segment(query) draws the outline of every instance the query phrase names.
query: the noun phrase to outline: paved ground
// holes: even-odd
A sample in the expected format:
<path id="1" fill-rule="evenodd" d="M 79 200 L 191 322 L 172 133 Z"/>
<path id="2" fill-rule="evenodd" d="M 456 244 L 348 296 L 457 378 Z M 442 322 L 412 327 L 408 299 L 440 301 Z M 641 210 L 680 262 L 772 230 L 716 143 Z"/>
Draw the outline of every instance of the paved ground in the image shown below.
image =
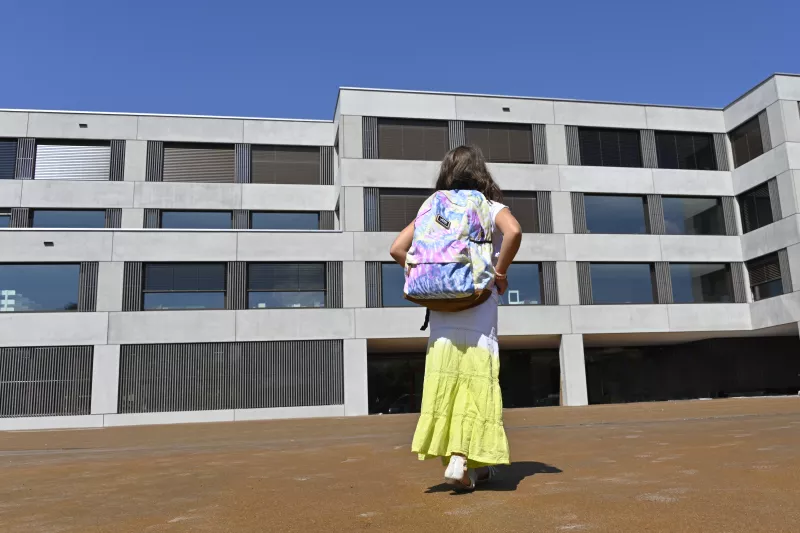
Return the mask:
<path id="1" fill-rule="evenodd" d="M 502 480 L 471 495 L 453 495 L 440 482 L 441 468 L 437 462 L 418 462 L 407 450 L 416 418 L 406 416 L 23 433 L 0 433 L 0 532 L 246 532 L 452 531 L 511 532 L 800 532 L 800 398 L 784 398 L 518 410 L 506 412 L 506 421 L 514 465 L 504 470 Z"/>

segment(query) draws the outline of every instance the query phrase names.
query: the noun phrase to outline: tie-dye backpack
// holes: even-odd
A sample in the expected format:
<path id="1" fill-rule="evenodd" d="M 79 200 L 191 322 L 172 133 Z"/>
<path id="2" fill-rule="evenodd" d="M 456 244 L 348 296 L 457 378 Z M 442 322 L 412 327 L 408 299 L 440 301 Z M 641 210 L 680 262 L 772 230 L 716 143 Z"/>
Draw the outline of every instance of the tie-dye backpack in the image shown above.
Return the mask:
<path id="1" fill-rule="evenodd" d="M 404 294 L 406 299 L 436 311 L 456 312 L 476 306 L 489 298 L 495 275 L 493 263 L 492 222 L 490 202 L 480 192 L 471 190 L 450 190 L 436 192 L 424 202 L 416 217 L 412 244 L 407 255 L 405 271 L 406 275 Z"/>

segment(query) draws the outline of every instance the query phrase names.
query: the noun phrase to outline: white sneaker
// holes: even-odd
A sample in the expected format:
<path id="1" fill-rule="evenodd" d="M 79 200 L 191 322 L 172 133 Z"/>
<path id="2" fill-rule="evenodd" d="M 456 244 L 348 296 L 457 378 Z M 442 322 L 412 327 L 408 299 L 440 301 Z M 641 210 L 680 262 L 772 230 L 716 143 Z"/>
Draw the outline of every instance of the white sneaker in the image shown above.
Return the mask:
<path id="1" fill-rule="evenodd" d="M 460 484 L 466 469 L 466 461 L 464 457 L 456 455 L 452 455 L 444 475 L 446 482 L 450 484 L 458 483 Z"/>

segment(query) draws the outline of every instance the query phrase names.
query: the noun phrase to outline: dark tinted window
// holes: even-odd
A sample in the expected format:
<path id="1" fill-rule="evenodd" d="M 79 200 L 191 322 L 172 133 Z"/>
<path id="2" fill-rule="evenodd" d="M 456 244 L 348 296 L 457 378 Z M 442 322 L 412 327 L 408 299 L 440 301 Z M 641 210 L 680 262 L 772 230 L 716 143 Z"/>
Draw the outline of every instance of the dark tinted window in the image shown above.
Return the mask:
<path id="1" fill-rule="evenodd" d="M 652 264 L 615 264 L 593 263 L 590 267 L 593 300 L 594 304 L 649 304 L 656 302 L 654 278 Z"/>
<path id="2" fill-rule="evenodd" d="M 396 263 L 385 263 L 381 265 L 382 287 L 381 285 L 382 303 L 382 307 L 396 307 L 417 306 L 404 298 L 404 286 L 405 280 L 403 267 Z"/>
<path id="3" fill-rule="evenodd" d="M 380 223 L 380 231 L 387 232 L 395 232 L 403 229 L 415 219 L 419 209 L 427 198 L 432 194 L 433 191 L 417 190 L 381 189 L 379 201 Z"/>
<path id="4" fill-rule="evenodd" d="M 519 222 L 523 232 L 530 233 L 539 233 L 538 208 L 536 193 L 532 192 L 503 192 L 503 203 L 508 206 L 512 213 Z"/>
<path id="5" fill-rule="evenodd" d="M 721 200 L 717 198 L 679 197 L 662 197 L 666 228 L 666 233 L 672 235 L 726 235 L 723 209 Z"/>
<path id="6" fill-rule="evenodd" d="M 542 303 L 541 292 L 542 281 L 540 271 L 540 265 L 536 263 L 512 263 L 508 269 L 509 287 L 506 293 L 500 297 L 500 305 L 536 305 Z"/>
<path id="7" fill-rule="evenodd" d="M 288 146 L 252 146 L 252 152 L 251 183 L 292 184 L 320 184 L 320 147 Z"/>
<path id="8" fill-rule="evenodd" d="M 326 285 L 324 263 L 262 263 L 248 265 L 248 308 L 298 308 L 305 307 L 320 308 L 325 307 L 325 297 Z"/>
<path id="9" fill-rule="evenodd" d="M 31 219 L 32 223 L 32 227 L 41 228 L 105 228 L 105 210 L 34 210 Z"/>
<path id="10" fill-rule="evenodd" d="M 13 140 L 0 140 L 0 180 L 5 179 L 14 179 L 15 174 L 16 158 L 17 141 Z"/>
<path id="11" fill-rule="evenodd" d="M 0 211 L 0 228 L 5 228 L 10 227 L 11 221 L 11 217 L 10 212 L 6 211 Z"/>
<path id="12" fill-rule="evenodd" d="M 775 253 L 749 261 L 747 265 L 752 293 L 755 301 L 781 295 L 784 293 L 778 255 Z"/>
<path id="13" fill-rule="evenodd" d="M 477 123 L 465 123 L 465 135 L 467 144 L 474 145 L 480 148 L 488 162 L 512 163 L 534 163 L 532 127 L 530 124 Z"/>
<path id="14" fill-rule="evenodd" d="M 315 212 L 257 212 L 251 214 L 251 229 L 276 230 L 319 230 L 319 214 Z"/>
<path id="15" fill-rule="evenodd" d="M 170 229 L 230 229 L 232 226 L 232 212 L 220 211 L 161 211 L 161 228 Z"/>
<path id="16" fill-rule="evenodd" d="M 774 222 L 768 183 L 764 184 L 738 196 L 741 214 L 744 234 L 750 232 Z"/>
<path id="17" fill-rule="evenodd" d="M 731 276 L 729 267 L 725 264 L 670 264 L 670 269 L 674 303 L 710 303 L 733 302 Z"/>
<path id="18" fill-rule="evenodd" d="M 694 133 L 662 132 L 655 132 L 658 162 L 658 168 L 705 170 L 717 170 L 713 139 L 712 134 Z"/>
<path id="19" fill-rule="evenodd" d="M 437 161 L 442 159 L 449 149 L 448 123 L 444 121 L 436 121 L 393 119 L 386 119 L 380 118 L 378 122 L 378 144 L 379 158 L 384 159 L 411 160 L 428 160 Z"/>
<path id="20" fill-rule="evenodd" d="M 590 195 L 586 194 L 584 198 L 588 233 L 607 234 L 643 234 L 648 233 L 648 226 L 645 205 L 645 198 L 638 196 L 622 196 Z"/>
<path id="21" fill-rule="evenodd" d="M 233 145 L 200 144 L 184 143 L 167 143 L 164 147 L 163 174 L 163 182 L 195 182 L 218 183 L 232 183 L 235 178 L 235 151 Z"/>
<path id="22" fill-rule="evenodd" d="M 758 116 L 756 116 L 741 125 L 729 133 L 732 148 L 735 167 L 741 166 L 764 153 L 764 148 Z"/>
<path id="23" fill-rule="evenodd" d="M 143 305 L 145 310 L 164 309 L 225 309 L 226 269 L 225 264 L 209 263 L 188 263 L 182 264 L 155 263 L 144 265 L 144 276 Z"/>
<path id="24" fill-rule="evenodd" d="M 626 130 L 586 128 L 579 128 L 579 137 L 581 164 L 587 166 L 642 167 L 642 160 L 639 133 L 637 130 Z"/>
<path id="25" fill-rule="evenodd" d="M 0 265 L 0 312 L 72 311 L 77 309 L 79 286 L 79 276 L 80 266 L 76 264 L 15 264 L 13 265 Z"/>

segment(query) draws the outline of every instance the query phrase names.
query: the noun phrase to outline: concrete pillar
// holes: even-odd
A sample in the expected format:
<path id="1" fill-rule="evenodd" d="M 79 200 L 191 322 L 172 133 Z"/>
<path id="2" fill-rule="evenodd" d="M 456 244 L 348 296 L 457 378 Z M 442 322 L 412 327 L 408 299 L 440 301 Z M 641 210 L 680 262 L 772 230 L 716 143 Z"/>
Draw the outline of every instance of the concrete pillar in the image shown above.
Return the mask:
<path id="1" fill-rule="evenodd" d="M 556 264 L 558 285 L 559 305 L 580 305 L 580 294 L 578 285 L 577 262 L 558 261 Z"/>
<path id="2" fill-rule="evenodd" d="M 350 232 L 360 232 L 364 231 L 364 191 L 363 187 L 342 187 L 343 207 L 340 203 L 340 209 L 344 210 L 343 218 L 344 222 L 343 230 Z"/>
<path id="3" fill-rule="evenodd" d="M 100 262 L 98 266 L 97 295 L 97 312 L 118 312 L 122 310 L 122 301 L 124 270 L 124 262 Z"/>
<path id="4" fill-rule="evenodd" d="M 365 262 L 361 261 L 345 261 L 343 264 L 343 308 L 366 308 L 365 266 Z"/>
<path id="5" fill-rule="evenodd" d="M 561 373 L 561 404 L 565 406 L 579 406 L 588 405 L 588 396 L 586 380 L 583 338 L 582 334 L 572 334 L 568 335 L 562 335 L 559 353 Z"/>
<path id="6" fill-rule="evenodd" d="M 343 343 L 344 353 L 344 382 L 345 416 L 360 416 L 367 415 L 369 402 L 368 397 L 367 345 L 367 339 L 345 339 Z"/>
<path id="7" fill-rule="evenodd" d="M 565 126 L 556 124 L 546 124 L 546 137 L 548 160 L 548 164 L 553 165 L 568 165 L 567 154 L 566 138 L 565 131 Z"/>
<path id="8" fill-rule="evenodd" d="M 94 349 L 93 364 L 92 387 L 91 414 L 110 414 L 117 413 L 118 390 L 120 359 L 120 345 L 96 345 Z"/>
<path id="9" fill-rule="evenodd" d="M 574 233 L 572 214 L 571 193 L 564 191 L 554 191 L 551 193 L 553 224 L 553 233 L 558 234 L 569 234 Z"/>
<path id="10" fill-rule="evenodd" d="M 144 225 L 144 209 L 132 208 L 123 208 L 121 215 L 121 228 L 126 229 L 142 229 Z"/>
<path id="11" fill-rule="evenodd" d="M 361 116 L 341 116 L 340 127 L 342 131 L 342 139 L 340 151 L 343 158 L 359 159 L 363 157 L 363 124 Z"/>
<path id="12" fill-rule="evenodd" d="M 124 181 L 145 181 L 146 169 L 147 141 L 137 140 L 127 140 L 126 143 L 124 173 Z"/>

